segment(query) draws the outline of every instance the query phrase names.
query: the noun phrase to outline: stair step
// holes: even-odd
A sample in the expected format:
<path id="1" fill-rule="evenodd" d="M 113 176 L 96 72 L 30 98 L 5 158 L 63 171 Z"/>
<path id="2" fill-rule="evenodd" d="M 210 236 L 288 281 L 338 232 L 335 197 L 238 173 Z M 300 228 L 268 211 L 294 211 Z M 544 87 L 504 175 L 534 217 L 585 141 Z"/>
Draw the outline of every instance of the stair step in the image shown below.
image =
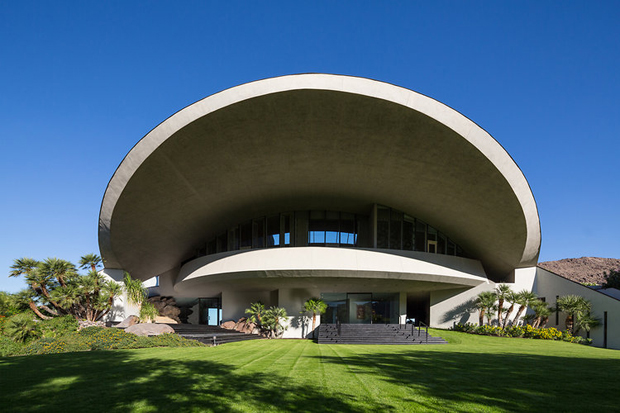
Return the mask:
<path id="1" fill-rule="evenodd" d="M 405 326 L 401 325 L 387 324 L 362 325 L 356 324 L 340 324 L 340 333 L 337 325 L 329 324 L 320 324 L 318 334 L 318 343 L 321 344 L 421 344 L 446 344 L 447 342 L 441 338 L 437 337 L 427 336 L 425 331 L 417 328 L 412 329 L 411 325 Z"/>

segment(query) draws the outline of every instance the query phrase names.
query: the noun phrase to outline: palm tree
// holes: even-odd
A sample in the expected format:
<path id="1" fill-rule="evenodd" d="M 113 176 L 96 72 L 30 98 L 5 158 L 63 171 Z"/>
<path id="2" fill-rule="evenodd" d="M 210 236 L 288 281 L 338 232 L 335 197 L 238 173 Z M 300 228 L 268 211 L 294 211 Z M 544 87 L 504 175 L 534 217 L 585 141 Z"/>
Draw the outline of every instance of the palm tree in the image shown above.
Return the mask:
<path id="1" fill-rule="evenodd" d="M 4 327 L 4 333 L 15 341 L 20 342 L 25 342 L 30 339 L 40 336 L 40 332 L 37 328 L 37 323 L 35 322 L 31 313 L 20 313 L 9 318 Z"/>
<path id="2" fill-rule="evenodd" d="M 534 312 L 534 318 L 531 325 L 535 328 L 542 328 L 546 324 L 549 317 L 553 311 L 544 301 L 539 299 L 533 301 L 530 306 Z"/>
<path id="3" fill-rule="evenodd" d="M 504 317 L 503 324 L 500 326 L 505 329 L 509 321 L 509 317 L 513 311 L 516 303 L 517 297 L 517 293 L 511 290 L 505 294 L 505 302 L 509 302 L 511 303 L 510 307 L 506 310 L 506 313 Z"/>
<path id="4" fill-rule="evenodd" d="M 587 314 L 589 315 L 591 308 L 591 304 L 587 300 L 580 296 L 574 295 L 567 295 L 558 298 L 557 303 L 560 311 L 566 313 L 566 318 L 565 322 L 566 326 L 566 330 L 574 334 L 575 322 L 575 317 L 581 317 Z"/>
<path id="5" fill-rule="evenodd" d="M 485 291 L 478 294 L 478 295 L 475 301 L 475 306 L 479 311 L 479 325 L 484 325 L 484 319 L 485 313 L 491 313 L 494 306 L 497 298 L 495 292 L 491 291 Z"/>
<path id="6" fill-rule="evenodd" d="M 525 311 L 530 304 L 534 302 L 537 298 L 536 294 L 526 290 L 521 290 L 523 291 L 518 292 L 515 298 L 516 298 L 515 303 L 520 306 L 512 322 L 512 325 L 516 325 L 523 312 Z"/>
<path id="7" fill-rule="evenodd" d="M 498 311 L 498 307 L 497 304 L 493 304 L 491 307 L 487 308 L 486 312 L 487 322 L 488 325 L 491 325 L 492 320 L 495 315 Z"/>
<path id="8" fill-rule="evenodd" d="M 507 294 L 512 291 L 509 286 L 505 284 L 500 284 L 495 288 L 495 293 L 497 297 L 498 302 L 497 306 L 498 322 L 499 326 L 503 326 L 503 307 L 506 300 Z"/>
<path id="9" fill-rule="evenodd" d="M 90 267 L 90 271 L 96 271 L 98 266 L 100 265 L 102 261 L 100 256 L 91 253 L 86 255 L 82 256 L 79 262 L 80 268 L 82 269 L 86 269 Z"/>
<path id="10" fill-rule="evenodd" d="M 288 327 L 283 324 L 287 319 L 287 313 L 285 309 L 281 307 L 271 307 L 264 312 L 263 323 L 263 327 L 268 331 L 271 338 L 277 337 Z"/>
<path id="11" fill-rule="evenodd" d="M 579 313 L 576 315 L 575 326 L 575 334 L 578 334 L 581 328 L 585 330 L 589 339 L 589 334 L 591 329 L 600 325 L 600 320 L 592 316 L 589 311 L 583 314 Z"/>
<path id="12" fill-rule="evenodd" d="M 246 309 L 245 313 L 249 315 L 248 320 L 253 323 L 257 324 L 258 327 L 262 326 L 263 321 L 262 319 L 265 312 L 265 308 L 264 304 L 260 301 L 253 303 L 251 303 L 250 308 Z"/>
<path id="13" fill-rule="evenodd" d="M 140 311 L 143 301 L 145 301 L 147 297 L 147 293 L 140 280 L 132 278 L 129 273 L 125 272 L 123 280 L 124 285 L 124 289 L 127 295 L 127 299 L 130 304 L 135 304 L 138 308 L 138 312 Z"/>
<path id="14" fill-rule="evenodd" d="M 308 313 L 312 313 L 312 333 L 314 339 L 315 333 L 316 319 L 316 315 L 325 313 L 328 306 L 324 301 L 318 298 L 309 298 L 304 304 L 304 311 Z"/>

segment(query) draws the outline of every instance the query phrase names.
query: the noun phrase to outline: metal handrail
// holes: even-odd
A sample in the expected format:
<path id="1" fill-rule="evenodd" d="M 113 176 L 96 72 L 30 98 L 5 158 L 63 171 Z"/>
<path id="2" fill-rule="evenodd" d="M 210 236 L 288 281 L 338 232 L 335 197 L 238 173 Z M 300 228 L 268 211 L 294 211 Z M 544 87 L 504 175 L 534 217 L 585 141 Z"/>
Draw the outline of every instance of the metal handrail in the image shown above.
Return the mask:
<path id="1" fill-rule="evenodd" d="M 418 321 L 418 336 L 420 336 L 421 328 L 422 324 L 425 327 L 426 341 L 428 344 L 428 330 L 429 326 L 424 323 L 420 321 Z"/>

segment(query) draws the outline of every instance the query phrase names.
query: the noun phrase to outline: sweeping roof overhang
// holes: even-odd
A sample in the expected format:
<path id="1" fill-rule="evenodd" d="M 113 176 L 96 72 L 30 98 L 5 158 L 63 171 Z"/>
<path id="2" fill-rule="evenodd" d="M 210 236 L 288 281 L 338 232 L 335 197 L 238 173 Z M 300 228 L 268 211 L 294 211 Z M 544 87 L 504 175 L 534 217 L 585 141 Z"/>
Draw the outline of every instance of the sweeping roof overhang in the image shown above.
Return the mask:
<path id="1" fill-rule="evenodd" d="M 161 123 L 136 144 L 118 167 L 108 185 L 102 203 L 99 221 L 99 245 L 106 268 L 122 268 L 138 279 L 147 279 L 178 267 L 200 243 L 245 220 L 276 212 L 318 209 L 367 213 L 373 203 L 386 205 L 427 221 L 463 247 L 469 255 L 480 260 L 489 274 L 502 278 L 516 268 L 536 265 L 541 239 L 537 206 L 526 179 L 512 158 L 489 134 L 466 117 L 434 99 L 394 85 L 363 78 L 323 74 L 300 74 L 260 80 L 222 91 L 186 107 Z"/>

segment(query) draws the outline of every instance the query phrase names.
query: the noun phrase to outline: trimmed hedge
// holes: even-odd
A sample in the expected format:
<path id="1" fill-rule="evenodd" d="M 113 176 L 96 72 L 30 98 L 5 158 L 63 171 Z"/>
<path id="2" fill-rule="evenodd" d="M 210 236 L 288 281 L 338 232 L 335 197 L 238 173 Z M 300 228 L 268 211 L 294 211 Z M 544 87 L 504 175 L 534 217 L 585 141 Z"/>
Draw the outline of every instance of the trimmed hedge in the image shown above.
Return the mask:
<path id="1" fill-rule="evenodd" d="M 560 340 L 573 343 L 584 344 L 591 344 L 593 340 L 584 338 L 580 336 L 572 336 L 568 331 L 561 331 L 555 328 L 535 328 L 530 325 L 520 326 L 514 326 L 503 328 L 498 326 L 484 325 L 481 326 L 471 323 L 462 324 L 460 323 L 450 328 L 450 330 L 472 334 L 495 336 L 503 337 L 526 338 L 549 340 Z"/>

